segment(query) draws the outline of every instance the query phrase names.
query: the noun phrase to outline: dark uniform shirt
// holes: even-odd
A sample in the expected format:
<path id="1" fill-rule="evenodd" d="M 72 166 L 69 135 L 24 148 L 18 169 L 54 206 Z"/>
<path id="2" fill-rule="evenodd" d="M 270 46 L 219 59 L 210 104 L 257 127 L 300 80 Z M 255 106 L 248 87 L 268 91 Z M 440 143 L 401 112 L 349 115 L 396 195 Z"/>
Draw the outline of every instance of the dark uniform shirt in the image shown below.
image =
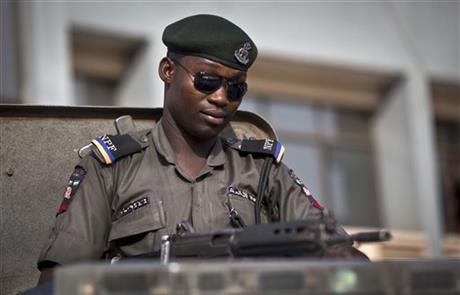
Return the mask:
<path id="1" fill-rule="evenodd" d="M 122 158 L 112 165 L 103 164 L 93 156 L 89 155 L 82 159 L 76 168 L 85 176 L 79 178 L 75 191 L 67 196 L 71 201 L 68 207 L 58 215 L 49 240 L 40 255 L 39 262 L 51 261 L 60 264 L 67 264 L 71 262 L 100 259 L 109 248 L 110 243 L 114 241 L 126 255 L 137 255 L 160 249 L 161 235 L 175 233 L 176 224 L 182 221 L 189 221 L 197 232 L 206 232 L 230 226 L 229 212 L 233 209 L 237 211 L 246 224 L 254 224 L 254 205 L 262 166 L 265 157 L 242 152 L 227 145 L 223 139 L 217 141 L 208 157 L 206 164 L 196 179 L 192 179 L 176 163 L 175 156 L 165 134 L 161 124 L 156 124 L 152 130 L 133 135 L 144 147 L 141 151 Z M 270 172 L 268 184 L 268 197 L 279 197 L 279 216 L 281 220 L 297 219 L 319 211 L 306 192 L 300 181 L 283 163 L 274 164 Z M 262 209 L 262 222 L 268 222 L 267 213 Z"/>

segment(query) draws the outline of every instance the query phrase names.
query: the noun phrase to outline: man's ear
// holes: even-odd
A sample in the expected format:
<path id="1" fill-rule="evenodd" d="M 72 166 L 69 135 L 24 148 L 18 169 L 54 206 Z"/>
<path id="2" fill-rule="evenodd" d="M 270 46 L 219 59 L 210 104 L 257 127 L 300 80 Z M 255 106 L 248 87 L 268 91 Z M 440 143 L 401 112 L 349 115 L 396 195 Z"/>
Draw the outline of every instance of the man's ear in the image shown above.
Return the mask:
<path id="1" fill-rule="evenodd" d="M 160 62 L 158 72 L 159 70 L 159 75 L 161 79 L 164 83 L 169 84 L 172 82 L 174 76 L 175 68 L 173 62 L 170 58 L 166 57 L 164 57 Z"/>

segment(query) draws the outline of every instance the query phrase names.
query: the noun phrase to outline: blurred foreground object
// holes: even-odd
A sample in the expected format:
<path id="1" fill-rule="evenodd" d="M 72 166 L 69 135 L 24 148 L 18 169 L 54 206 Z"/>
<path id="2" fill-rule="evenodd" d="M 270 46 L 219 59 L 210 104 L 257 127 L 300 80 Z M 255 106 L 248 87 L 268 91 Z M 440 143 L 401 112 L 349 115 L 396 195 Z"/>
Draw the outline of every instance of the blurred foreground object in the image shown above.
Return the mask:
<path id="1" fill-rule="evenodd" d="M 375 263 L 314 261 L 296 260 L 256 260 L 236 260 L 232 262 L 195 262 L 162 264 L 149 262 L 121 263 L 115 266 L 106 264 L 86 264 L 62 267 L 57 270 L 55 285 L 55 295 L 124 294 L 321 294 L 460 294 L 460 260 L 404 261 L 382 262 Z"/>

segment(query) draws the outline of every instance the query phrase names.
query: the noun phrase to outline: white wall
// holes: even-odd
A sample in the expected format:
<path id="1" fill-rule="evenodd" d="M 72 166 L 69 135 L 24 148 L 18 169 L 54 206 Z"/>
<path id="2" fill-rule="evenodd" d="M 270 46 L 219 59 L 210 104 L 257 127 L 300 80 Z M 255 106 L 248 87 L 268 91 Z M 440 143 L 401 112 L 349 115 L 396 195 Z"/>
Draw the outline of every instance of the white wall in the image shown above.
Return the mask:
<path id="1" fill-rule="evenodd" d="M 55 3 L 51 5 L 46 3 L 28 1 L 19 3 L 20 30 L 21 78 L 19 90 L 22 102 L 28 104 L 40 104 L 44 105 L 67 104 L 73 104 L 73 89 L 69 54 L 67 30 L 69 20 L 65 3 Z"/>
<path id="2" fill-rule="evenodd" d="M 0 2 L 0 43 L 1 47 L 0 54 L 0 103 L 9 103 L 14 102 L 18 95 L 18 70 L 16 63 L 18 56 L 16 39 L 17 41 L 17 36 L 15 30 L 14 6 L 14 2 Z"/>
<path id="3" fill-rule="evenodd" d="M 63 35 L 71 25 L 82 25 L 144 36 L 152 42 L 152 56 L 146 58 L 147 68 L 154 68 L 165 51 L 161 38 L 162 31 L 167 24 L 186 16 L 198 13 L 214 13 L 225 17 L 240 25 L 253 37 L 262 54 L 273 54 L 308 60 L 319 60 L 375 69 L 404 71 L 415 58 L 430 75 L 460 79 L 459 64 L 459 2 L 454 2 L 343 2 L 280 2 L 276 3 L 250 2 L 193 2 L 187 3 L 135 2 L 40 2 L 24 1 L 21 6 L 23 11 L 30 11 L 23 20 L 25 45 L 23 56 L 27 60 L 23 67 L 26 75 L 23 87 L 27 101 L 34 103 L 47 103 L 51 97 L 58 99 L 54 103 L 64 104 L 73 102 L 69 70 L 67 39 Z M 154 74 L 151 85 L 138 88 L 131 101 L 135 106 L 150 100 L 153 105 L 161 105 L 162 86 Z M 146 92 L 141 97 L 138 92 Z"/>

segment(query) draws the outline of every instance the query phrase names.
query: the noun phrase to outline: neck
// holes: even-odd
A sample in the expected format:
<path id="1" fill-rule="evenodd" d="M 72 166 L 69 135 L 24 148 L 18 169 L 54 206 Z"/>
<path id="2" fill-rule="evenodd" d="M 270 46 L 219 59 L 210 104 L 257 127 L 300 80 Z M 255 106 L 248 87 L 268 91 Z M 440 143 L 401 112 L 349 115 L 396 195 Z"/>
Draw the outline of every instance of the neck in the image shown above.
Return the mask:
<path id="1" fill-rule="evenodd" d="M 177 165 L 193 178 L 196 178 L 201 170 L 205 165 L 208 156 L 217 139 L 217 136 L 206 140 L 196 138 L 187 133 L 182 129 L 178 127 L 176 123 L 169 116 L 164 116 L 161 122 L 162 126 L 176 157 Z"/>

